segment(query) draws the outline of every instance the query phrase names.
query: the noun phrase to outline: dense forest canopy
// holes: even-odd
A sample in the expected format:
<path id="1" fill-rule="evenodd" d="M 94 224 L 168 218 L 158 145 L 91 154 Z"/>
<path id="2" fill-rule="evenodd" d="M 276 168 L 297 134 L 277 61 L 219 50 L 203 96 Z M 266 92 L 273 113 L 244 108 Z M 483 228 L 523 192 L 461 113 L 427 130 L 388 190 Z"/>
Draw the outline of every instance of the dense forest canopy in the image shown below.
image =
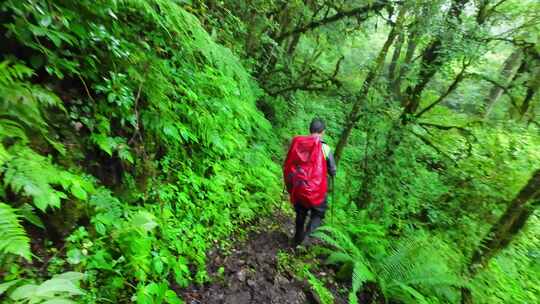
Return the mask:
<path id="1" fill-rule="evenodd" d="M 231 235 L 239 234 L 280 210 L 291 211 L 285 198 L 280 167 L 291 136 L 305 134 L 312 117 L 321 117 L 327 124 L 325 138 L 334 151 L 339 168 L 325 225 L 318 232 L 320 255 L 296 274 L 310 282 L 323 304 L 335 302 L 323 283 L 310 271 L 325 263 L 333 265 L 348 303 L 359 303 L 359 296 L 369 294 L 371 303 L 538 303 L 540 299 L 540 216 L 540 2 L 533 0 L 377 0 L 299 1 L 263 0 L 244 1 L 122 0 L 5 0 L 0 3 L 0 301 L 8 303 L 183 303 L 181 288 L 216 280 L 207 271 L 209 250 L 228 251 Z M 301 255 L 288 256 L 285 251 L 279 256 L 293 265 L 303 264 Z"/>

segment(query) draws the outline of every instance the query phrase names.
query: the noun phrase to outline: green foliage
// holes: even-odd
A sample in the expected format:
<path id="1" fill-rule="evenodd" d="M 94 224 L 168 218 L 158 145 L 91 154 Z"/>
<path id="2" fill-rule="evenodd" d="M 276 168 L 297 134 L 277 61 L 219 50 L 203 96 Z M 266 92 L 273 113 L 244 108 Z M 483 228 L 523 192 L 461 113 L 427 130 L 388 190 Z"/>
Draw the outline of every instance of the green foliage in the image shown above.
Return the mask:
<path id="1" fill-rule="evenodd" d="M 83 274 L 76 272 L 66 272 L 54 276 L 54 277 L 39 284 L 34 284 L 30 283 L 24 284 L 20 284 L 22 280 L 16 280 L 7 282 L 0 284 L 0 296 L 7 291 L 9 298 L 6 303 L 26 303 L 61 304 L 78 303 L 72 299 L 85 293 L 78 287 L 79 283 L 83 278 Z"/>
<path id="2" fill-rule="evenodd" d="M 12 191 L 31 197 L 35 206 L 42 211 L 45 211 L 48 207 L 59 208 L 62 199 L 68 198 L 66 192 L 81 200 L 86 200 L 89 192 L 93 191 L 93 187 L 92 183 L 85 180 L 81 177 L 60 169 L 52 164 L 50 160 L 25 147 L 13 147 L 9 151 L 15 155 L 5 163 L 5 169 L 0 171 L 4 176 L 4 184 L 11 187 Z M 61 186 L 65 192 L 56 190 L 54 186 Z"/>
<path id="3" fill-rule="evenodd" d="M 0 177 L 3 187 L 0 196 L 25 212 L 24 220 L 67 236 L 65 249 L 50 249 L 56 256 L 46 260 L 50 276 L 64 267 L 85 273 L 83 302 L 88 303 L 135 301 L 139 303 L 180 302 L 170 287 L 171 281 L 180 286 L 207 281 L 205 254 L 210 247 L 224 240 L 236 227 L 266 213 L 279 199 L 278 167 L 269 157 L 277 142 L 270 137 L 270 125 L 257 110 L 254 103 L 259 93 L 256 84 L 229 49 L 214 42 L 195 17 L 172 1 L 106 1 L 97 5 L 91 1 L 70 1 L 59 3 L 29 1 L 3 1 L 0 9 L 11 18 L 2 19 L 3 36 L 10 41 L 0 67 Z M 28 52 L 14 60 L 15 51 L 11 46 L 23 47 Z M 78 219 L 87 219 L 90 225 L 76 226 Z M 15 268 L 12 275 L 23 276 Z M 70 221 L 63 224 L 62 215 Z"/>
<path id="4" fill-rule="evenodd" d="M 349 301 L 352 303 L 358 303 L 356 295 L 358 291 L 365 282 L 375 280 L 374 273 L 370 270 L 370 266 L 364 254 L 352 241 L 346 234 L 338 230 L 327 227 L 321 227 L 315 235 L 325 242 L 329 245 L 335 247 L 336 251 L 331 253 L 326 260 L 330 264 L 345 264 L 345 267 L 352 269 L 351 278 L 352 283 L 349 295 Z"/>
<path id="5" fill-rule="evenodd" d="M 540 274 L 540 266 L 538 262 L 540 226 L 536 215 L 523 232 L 522 237 L 515 241 L 512 246 L 503 252 L 491 261 L 486 270 L 478 275 L 470 284 L 476 302 L 481 303 L 509 303 L 513 302 L 534 303 L 537 298 L 539 286 L 536 282 L 537 278 Z"/>
<path id="6" fill-rule="evenodd" d="M 24 287 L 22 301 L 67 303 L 74 295 L 84 303 L 119 302 L 180 303 L 172 287 L 207 282 L 206 251 L 226 240 L 236 229 L 270 213 L 281 200 L 279 163 L 291 135 L 306 133 L 309 121 L 316 115 L 327 120 L 326 140 L 334 146 L 354 104 L 359 104 L 359 118 L 342 157 L 328 222 L 317 234 L 333 247 L 327 258 L 352 280 L 351 303 L 366 281 L 376 282 L 388 299 L 408 303 L 457 302 L 456 288 L 469 285 L 477 302 L 537 302 L 533 281 L 537 273 L 537 217 L 532 215 L 522 236 L 468 285 L 459 276 L 469 255 L 540 161 L 538 127 L 538 26 L 535 21 L 538 4 L 533 1 L 470 1 L 459 19 L 449 7 L 462 1 L 369 1 L 369 5 L 355 1 L 224 1 L 108 0 L 57 1 L 11 0 L 1 2 L 0 107 L 0 201 L 0 231 L 9 237 L 0 243 L 0 270 L 9 282 L 0 285 L 2 292 Z M 42 285 L 21 285 L 24 277 L 33 282 L 56 280 L 54 274 L 70 270 L 84 273 L 83 293 L 59 289 L 60 299 L 48 299 L 29 291 Z M 368 72 L 395 22 L 396 13 L 406 7 L 404 25 L 391 47 L 382 69 L 360 101 L 358 97 Z M 497 74 L 507 55 L 518 49 L 525 55 L 512 78 Z M 305 264 L 300 277 L 308 280 L 322 301 L 332 303 L 331 294 Z M 483 117 L 490 91 L 497 86 L 502 90 L 491 116 Z M 407 114 L 403 107 L 414 99 L 417 110 Z M 453 90 L 448 90 L 463 68 L 463 78 Z M 35 254 L 38 266 L 22 261 Z"/>
<path id="7" fill-rule="evenodd" d="M 315 292 L 320 300 L 321 304 L 330 304 L 334 303 L 334 297 L 332 293 L 325 287 L 324 283 L 320 280 L 308 270 L 305 270 L 304 273 L 311 287 Z"/>
<path id="8" fill-rule="evenodd" d="M 60 145 L 56 144 L 48 138 L 46 128 L 47 124 L 43 116 L 43 110 L 52 107 L 63 108 L 61 101 L 55 94 L 40 86 L 34 85 L 28 82 L 27 79 L 34 75 L 34 71 L 18 61 L 14 63 L 8 60 L 0 62 L 0 110 L 3 114 L 0 117 L 0 138 L 16 138 L 26 144 L 29 140 L 27 133 L 29 131 L 38 131 L 48 141 L 60 150 Z"/>
<path id="9" fill-rule="evenodd" d="M 24 229 L 21 225 L 19 219 L 20 216 L 16 214 L 16 210 L 5 203 L 0 203 L 0 234 L 2 235 L 2 239 L 0 242 L 0 251 L 2 254 L 11 253 L 21 256 L 28 260 L 31 260 L 30 241 L 26 234 Z"/>
<path id="10" fill-rule="evenodd" d="M 434 301 L 449 301 L 453 303 L 459 302 L 459 287 L 463 285 L 462 280 L 456 273 L 454 267 L 460 264 L 455 260 L 455 253 L 446 245 L 440 241 L 421 232 L 412 232 L 410 236 L 405 236 L 392 245 L 375 255 L 371 254 L 369 245 L 356 244 L 348 233 L 340 227 L 324 226 L 314 234 L 330 247 L 326 263 L 340 265 L 338 276 L 348 276 L 352 282 L 349 297 L 349 303 L 358 303 L 357 293 L 365 282 L 376 282 L 387 299 L 399 300 L 405 303 L 430 303 Z"/>
<path id="11" fill-rule="evenodd" d="M 307 281 L 313 293 L 317 296 L 321 303 L 326 304 L 330 304 L 334 303 L 334 296 L 330 290 L 324 285 L 328 278 L 318 278 L 313 272 L 318 266 L 311 263 L 314 263 L 313 256 L 309 256 L 308 261 L 306 262 L 284 251 L 279 251 L 277 255 L 277 268 L 279 273 L 286 275 L 294 274 L 299 280 Z"/>

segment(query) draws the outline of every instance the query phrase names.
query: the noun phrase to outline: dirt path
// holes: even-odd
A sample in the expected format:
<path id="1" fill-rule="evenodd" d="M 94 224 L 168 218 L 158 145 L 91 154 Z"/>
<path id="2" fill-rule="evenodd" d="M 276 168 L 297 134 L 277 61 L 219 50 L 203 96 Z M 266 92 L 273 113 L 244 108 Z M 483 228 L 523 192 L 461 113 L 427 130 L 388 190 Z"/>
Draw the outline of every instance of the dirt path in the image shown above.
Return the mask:
<path id="1" fill-rule="evenodd" d="M 183 298 L 187 304 L 212 304 L 216 303 L 233 304 L 262 304 L 267 303 L 286 304 L 320 303 L 315 294 L 311 291 L 308 283 L 297 280 L 292 274 L 278 273 L 278 266 L 277 255 L 280 250 L 289 253 L 294 253 L 289 244 L 289 236 L 294 228 L 290 217 L 283 215 L 278 215 L 270 220 L 264 220 L 257 225 L 258 230 L 251 231 L 245 241 L 237 243 L 228 255 L 215 252 L 211 252 L 208 257 L 209 265 L 209 275 L 214 278 L 212 282 L 201 286 L 192 286 L 180 292 Z M 345 303 L 340 300 L 335 303 Z"/>

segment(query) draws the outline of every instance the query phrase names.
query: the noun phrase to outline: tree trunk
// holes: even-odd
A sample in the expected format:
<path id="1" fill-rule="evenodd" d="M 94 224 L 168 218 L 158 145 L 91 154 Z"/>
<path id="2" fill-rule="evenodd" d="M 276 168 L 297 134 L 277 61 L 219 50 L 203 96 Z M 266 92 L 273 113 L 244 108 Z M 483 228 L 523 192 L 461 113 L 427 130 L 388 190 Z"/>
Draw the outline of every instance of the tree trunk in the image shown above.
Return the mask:
<path id="1" fill-rule="evenodd" d="M 520 118 L 522 119 L 530 108 L 531 102 L 533 99 L 536 93 L 537 88 L 536 87 L 528 86 L 527 87 L 526 95 L 520 107 Z"/>
<path id="2" fill-rule="evenodd" d="M 338 164 L 345 146 L 352 131 L 359 119 L 360 109 L 372 85 L 377 78 L 387 55 L 389 49 L 402 26 L 406 9 L 402 7 L 395 24 L 388 35 L 387 39 L 384 44 L 377 57 L 374 65 L 369 70 L 360 92 L 359 92 L 351 110 L 346 120 L 344 129 L 340 135 L 338 143 L 337 143 L 334 155 L 336 164 Z"/>
<path id="3" fill-rule="evenodd" d="M 525 97 L 521 104 L 519 111 L 521 121 L 525 116 L 527 112 L 534 109 L 534 101 L 538 99 L 537 91 L 540 86 L 540 53 L 531 48 L 527 50 L 528 54 L 526 61 L 530 63 L 528 64 L 529 70 L 529 78 L 525 85 L 527 89 Z M 532 58 L 529 60 L 528 58 Z"/>
<path id="4" fill-rule="evenodd" d="M 527 204 L 529 201 L 540 200 L 540 168 L 533 175 L 526 184 L 508 206 L 505 212 L 500 218 L 492 227 L 489 232 L 484 238 L 473 254 L 469 269 L 471 276 L 473 276 L 488 263 L 491 258 L 498 252 L 506 247 L 519 232 L 532 212 L 535 204 Z"/>
<path id="5" fill-rule="evenodd" d="M 415 113 L 419 105 L 421 94 L 427 84 L 443 64 L 443 61 L 441 57 L 441 49 L 443 45 L 441 37 L 438 37 L 428 45 L 422 54 L 421 59 L 420 69 L 418 77 L 418 82 L 413 86 L 411 86 L 406 89 L 405 106 L 402 117 L 402 122 L 406 125 L 407 116 Z M 451 20 L 456 20 L 457 24 L 461 23 L 461 16 L 466 4 L 470 0 L 453 0 L 446 19 L 447 19 L 449 25 L 453 24 Z M 450 32 L 452 29 L 452 25 L 449 30 Z"/>
<path id="6" fill-rule="evenodd" d="M 420 118 L 422 115 L 430 110 L 435 106 L 439 104 L 449 95 L 454 91 L 463 80 L 465 77 L 465 73 L 468 66 L 468 64 L 464 64 L 462 69 L 456 76 L 453 81 L 445 92 L 436 100 L 415 115 L 416 118 Z"/>
<path id="7" fill-rule="evenodd" d="M 506 87 L 509 84 L 516 74 L 521 63 L 523 59 L 523 51 L 520 49 L 515 49 L 505 61 L 501 70 L 500 77 L 502 81 L 498 83 Z M 485 107 L 486 109 L 484 115 L 485 118 L 489 116 L 494 106 L 501 96 L 503 92 L 503 88 L 499 86 L 493 85 L 484 101 Z"/>
<path id="8" fill-rule="evenodd" d="M 482 240 L 472 256 L 471 262 L 468 267 L 469 273 L 471 279 L 482 269 L 488 264 L 491 258 L 495 256 L 498 252 L 507 247 L 512 240 L 521 230 L 537 205 L 540 204 L 540 169 L 537 169 L 527 183 L 510 203 L 504 213 L 492 227 L 489 232 Z M 461 291 L 462 297 L 461 304 L 473 304 L 471 291 L 467 287 L 463 287 Z"/>
<path id="9" fill-rule="evenodd" d="M 399 100 L 400 94 L 400 89 L 399 69 L 398 64 L 405 36 L 403 32 L 399 34 L 399 35 L 397 40 L 389 67 L 388 72 L 388 77 L 390 84 L 390 88 L 393 93 L 395 100 Z"/>
<path id="10" fill-rule="evenodd" d="M 393 84 L 394 93 L 398 98 L 403 107 L 405 105 L 404 100 L 401 93 L 401 84 L 403 80 L 407 75 L 410 69 L 410 65 L 412 64 L 413 57 L 417 47 L 417 43 L 416 38 L 417 33 L 414 31 L 409 34 L 407 41 L 407 49 L 402 67 L 399 72 L 399 76 L 398 77 Z"/>

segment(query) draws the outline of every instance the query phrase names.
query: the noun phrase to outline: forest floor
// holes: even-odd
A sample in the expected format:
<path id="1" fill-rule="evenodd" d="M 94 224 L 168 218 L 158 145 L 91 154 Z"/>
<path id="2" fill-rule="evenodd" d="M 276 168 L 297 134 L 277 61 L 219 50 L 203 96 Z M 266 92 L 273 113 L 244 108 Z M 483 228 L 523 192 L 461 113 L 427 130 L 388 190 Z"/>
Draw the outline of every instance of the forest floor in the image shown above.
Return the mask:
<path id="1" fill-rule="evenodd" d="M 290 237 L 293 233 L 294 225 L 291 216 L 280 212 L 271 218 L 263 219 L 248 229 L 247 235 L 241 236 L 232 242 L 232 248 L 226 251 L 214 249 L 208 255 L 208 271 L 212 281 L 203 285 L 193 285 L 178 292 L 187 304 L 253 304 L 257 303 L 284 304 L 324 303 L 306 279 L 301 279 L 294 267 L 299 265 L 291 261 L 304 259 L 310 247 L 304 247 L 293 249 L 290 244 Z M 314 275 L 324 281 L 327 289 L 332 293 L 336 304 L 346 303 L 346 298 L 340 290 L 339 285 L 329 279 L 334 276 L 332 269 L 326 269 L 321 265 L 316 272 L 310 270 Z"/>

